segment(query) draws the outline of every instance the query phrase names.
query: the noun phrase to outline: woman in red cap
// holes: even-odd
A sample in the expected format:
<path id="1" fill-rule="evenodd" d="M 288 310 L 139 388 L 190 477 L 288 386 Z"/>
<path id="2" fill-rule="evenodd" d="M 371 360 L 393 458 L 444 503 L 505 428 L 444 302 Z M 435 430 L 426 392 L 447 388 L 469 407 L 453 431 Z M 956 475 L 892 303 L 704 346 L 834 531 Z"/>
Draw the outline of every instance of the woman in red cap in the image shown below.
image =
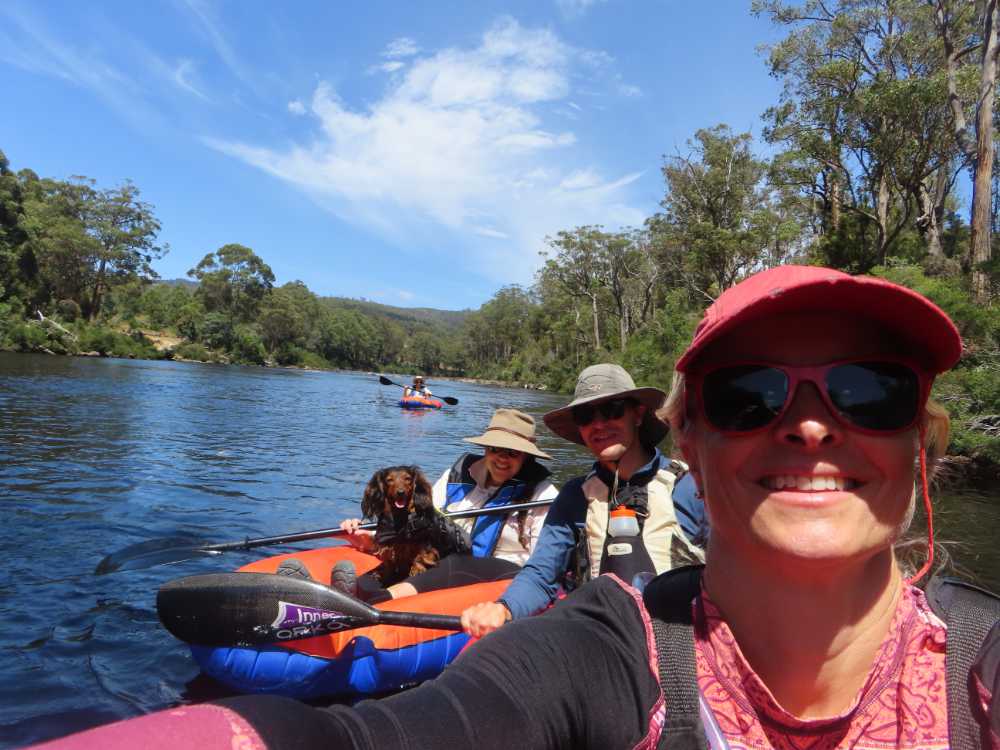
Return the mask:
<path id="1" fill-rule="evenodd" d="M 320 739 L 328 746 L 360 748 L 434 747 L 519 748 L 948 748 L 1000 747 L 1000 637 L 995 599 L 957 586 L 929 586 L 926 594 L 913 585 L 930 567 L 930 551 L 920 571 L 905 570 L 895 551 L 921 496 L 931 523 L 926 471 L 947 447 L 948 416 L 928 398 L 934 377 L 957 363 L 961 339 L 950 319 L 926 298 L 890 282 L 813 267 L 781 267 L 758 274 L 723 293 L 708 311 L 677 367 L 675 384 L 664 408 L 706 504 L 711 523 L 705 567 L 666 572 L 639 592 L 613 576 L 601 576 L 540 616 L 512 623 L 480 641 L 435 680 L 386 700 L 312 714 L 298 707 L 297 740 Z M 263 716 L 276 706 L 243 698 L 225 705 L 253 726 L 273 728 Z M 266 734 L 271 747 L 282 747 L 282 737 Z"/>

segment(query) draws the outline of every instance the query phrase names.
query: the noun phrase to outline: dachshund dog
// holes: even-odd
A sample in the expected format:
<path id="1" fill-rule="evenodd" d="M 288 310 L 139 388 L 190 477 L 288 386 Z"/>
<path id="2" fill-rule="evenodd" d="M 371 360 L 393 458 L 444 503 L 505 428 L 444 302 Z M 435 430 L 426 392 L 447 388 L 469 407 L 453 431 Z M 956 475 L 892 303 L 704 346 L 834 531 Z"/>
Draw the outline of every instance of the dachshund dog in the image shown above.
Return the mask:
<path id="1" fill-rule="evenodd" d="M 377 521 L 374 555 L 381 559 L 381 564 L 374 572 L 384 588 L 435 566 L 440 558 L 452 552 L 468 552 L 471 548 L 460 529 L 438 513 L 433 505 L 431 485 L 417 466 L 394 466 L 375 471 L 364 492 L 361 507 L 363 517 Z"/>

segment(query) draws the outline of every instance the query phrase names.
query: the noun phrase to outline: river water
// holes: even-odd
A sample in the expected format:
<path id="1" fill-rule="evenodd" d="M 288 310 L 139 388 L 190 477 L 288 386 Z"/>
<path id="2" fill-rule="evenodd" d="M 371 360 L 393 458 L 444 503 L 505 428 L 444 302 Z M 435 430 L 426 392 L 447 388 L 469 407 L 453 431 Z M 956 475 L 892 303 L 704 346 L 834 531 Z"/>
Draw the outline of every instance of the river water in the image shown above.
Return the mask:
<path id="1" fill-rule="evenodd" d="M 17 747 L 178 703 L 210 699 L 224 693 L 197 672 L 186 647 L 160 628 L 154 606 L 156 589 L 179 576 L 230 570 L 253 559 L 290 548 L 271 548 L 101 576 L 92 573 L 103 556 L 133 543 L 169 536 L 194 536 L 211 543 L 327 527 L 357 512 L 362 489 L 375 469 L 401 463 L 418 463 L 433 481 L 469 446 L 459 438 L 481 433 L 495 407 L 514 406 L 539 416 L 566 398 L 544 393 L 453 382 L 430 383 L 435 393 L 458 397 L 461 405 L 430 413 L 399 410 L 399 388 L 379 385 L 375 374 L 266 369 L 164 362 L 0 354 L 0 553 L 6 573 L 0 584 L 0 748 Z M 951 540 L 955 560 L 988 587 L 1000 589 L 1000 508 L 995 495 L 937 493 L 939 538 Z M 584 451 L 543 431 L 539 441 L 560 481 L 579 473 L 590 462 Z"/>

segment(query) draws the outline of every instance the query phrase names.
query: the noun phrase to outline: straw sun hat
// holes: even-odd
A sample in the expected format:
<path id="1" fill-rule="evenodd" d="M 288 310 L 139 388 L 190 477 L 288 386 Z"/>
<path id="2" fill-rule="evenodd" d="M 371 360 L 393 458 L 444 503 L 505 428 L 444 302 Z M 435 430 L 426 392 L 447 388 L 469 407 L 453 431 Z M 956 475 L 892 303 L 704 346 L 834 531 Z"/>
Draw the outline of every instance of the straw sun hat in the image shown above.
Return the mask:
<path id="1" fill-rule="evenodd" d="M 541 451 L 536 445 L 535 422 L 531 416 L 518 410 L 504 408 L 500 408 L 495 411 L 485 432 L 481 435 L 473 437 L 463 438 L 464 441 L 481 446 L 514 449 L 539 458 L 550 459 L 549 455 Z"/>
<path id="2" fill-rule="evenodd" d="M 567 406 L 545 413 L 543 420 L 550 430 L 561 437 L 578 444 L 584 444 L 578 427 L 572 419 L 572 408 L 584 404 L 590 404 L 622 398 L 629 398 L 646 406 L 646 412 L 639 427 L 639 436 L 641 444 L 648 447 L 656 446 L 668 434 L 669 426 L 658 418 L 655 413 L 662 405 L 666 396 L 664 391 L 651 387 L 636 387 L 632 378 L 625 369 L 615 364 L 605 363 L 587 367 L 580 373 L 575 387 L 574 398 Z"/>

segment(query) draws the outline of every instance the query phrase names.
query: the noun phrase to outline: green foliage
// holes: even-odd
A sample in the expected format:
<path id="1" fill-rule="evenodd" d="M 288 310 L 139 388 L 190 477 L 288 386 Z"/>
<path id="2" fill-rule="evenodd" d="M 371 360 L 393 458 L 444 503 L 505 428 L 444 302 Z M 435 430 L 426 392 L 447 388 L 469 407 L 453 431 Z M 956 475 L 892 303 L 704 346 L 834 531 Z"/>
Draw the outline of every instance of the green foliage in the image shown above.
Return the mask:
<path id="1" fill-rule="evenodd" d="M 191 342 L 185 342 L 176 347 L 172 355 L 178 359 L 190 360 L 202 362 L 214 362 L 216 359 L 209 350 L 199 343 Z"/>
<path id="2" fill-rule="evenodd" d="M 127 334 L 98 325 L 81 324 L 77 326 L 78 348 L 80 352 L 96 352 L 104 356 L 126 358 L 159 359 L 163 356 L 141 332 L 135 331 Z"/>
<path id="3" fill-rule="evenodd" d="M 265 363 L 267 358 L 264 345 L 260 337 L 251 326 L 241 325 L 232 330 L 230 344 L 228 348 L 233 362 L 243 364 L 252 364 L 261 365 Z"/>
<path id="4" fill-rule="evenodd" d="M 12 325 L 7 336 L 10 344 L 15 350 L 25 352 L 40 351 L 49 344 L 49 337 L 44 329 L 29 322 Z"/>
<path id="5" fill-rule="evenodd" d="M 274 282 L 274 276 L 269 266 L 249 248 L 238 244 L 228 244 L 207 255 L 187 274 L 199 282 L 197 295 L 207 311 L 226 314 L 233 322 L 245 322 L 255 319 L 260 304 L 270 291 Z"/>
<path id="6" fill-rule="evenodd" d="M 79 304 L 75 300 L 67 299 L 59 301 L 57 305 L 57 313 L 63 320 L 71 323 L 77 321 L 82 315 L 82 311 Z"/>

